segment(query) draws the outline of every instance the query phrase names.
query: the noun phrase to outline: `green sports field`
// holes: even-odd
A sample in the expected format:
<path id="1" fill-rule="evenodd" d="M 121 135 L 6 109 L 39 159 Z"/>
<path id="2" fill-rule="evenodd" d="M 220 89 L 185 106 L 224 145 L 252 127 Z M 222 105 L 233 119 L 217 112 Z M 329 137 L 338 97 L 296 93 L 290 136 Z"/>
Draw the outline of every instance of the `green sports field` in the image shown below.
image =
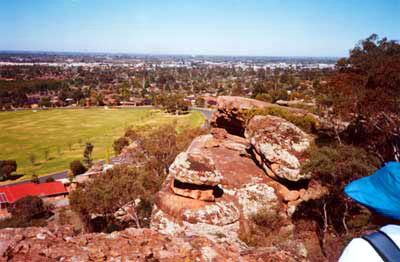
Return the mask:
<path id="1" fill-rule="evenodd" d="M 94 160 L 105 159 L 114 155 L 112 144 L 114 140 L 122 135 L 127 127 L 131 126 L 145 130 L 147 126 L 156 126 L 177 121 L 177 128 L 181 129 L 188 126 L 193 127 L 199 127 L 204 123 L 204 118 L 200 112 L 194 112 L 181 116 L 172 116 L 155 109 L 112 109 L 95 108 L 91 109 L 61 109 L 37 111 L 28 110 L 15 112 L 0 112 L 0 159 L 16 159 L 18 166 L 17 173 L 26 175 L 21 179 L 30 177 L 34 174 L 42 175 L 62 170 L 68 169 L 70 161 L 82 158 L 85 142 L 89 141 L 94 145 L 93 156 Z"/>

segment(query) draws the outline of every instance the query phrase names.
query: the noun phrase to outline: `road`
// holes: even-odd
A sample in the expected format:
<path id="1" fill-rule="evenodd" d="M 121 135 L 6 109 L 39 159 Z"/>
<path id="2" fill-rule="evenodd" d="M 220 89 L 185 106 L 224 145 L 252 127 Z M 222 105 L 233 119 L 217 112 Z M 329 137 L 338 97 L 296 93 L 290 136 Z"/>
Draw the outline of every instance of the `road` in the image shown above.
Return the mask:
<path id="1" fill-rule="evenodd" d="M 55 180 L 66 178 L 68 178 L 68 170 L 64 170 L 47 175 L 38 177 L 40 182 L 41 183 L 45 183 L 48 178 L 52 178 Z M 201 112 L 204 116 L 208 122 L 210 121 L 212 114 L 215 110 L 202 108 L 192 107 L 193 108 L 189 108 L 194 111 Z M 0 186 L 0 188 L 2 188 L 8 186 L 12 186 L 22 184 L 32 183 L 31 182 L 30 180 L 25 180 L 23 181 L 12 183 L 8 183 L 10 184 Z M 97 162 L 105 163 L 105 160 L 101 160 Z"/>
<path id="2" fill-rule="evenodd" d="M 202 108 L 192 107 L 191 110 L 196 111 L 203 113 L 203 114 L 207 121 L 210 121 L 212 114 L 215 111 L 211 109 Z"/>
<path id="3" fill-rule="evenodd" d="M 69 170 L 63 170 L 65 171 L 61 171 L 50 174 L 43 176 L 38 177 L 40 183 L 45 183 L 48 178 L 52 178 L 55 180 L 66 178 L 68 178 L 68 174 Z M 17 185 L 31 183 L 31 180 L 23 180 L 25 181 L 21 181 L 13 183 L 8 183 L 10 184 L 0 186 L 0 188 Z M 105 160 L 101 160 L 97 162 L 104 163 L 105 163 Z"/>

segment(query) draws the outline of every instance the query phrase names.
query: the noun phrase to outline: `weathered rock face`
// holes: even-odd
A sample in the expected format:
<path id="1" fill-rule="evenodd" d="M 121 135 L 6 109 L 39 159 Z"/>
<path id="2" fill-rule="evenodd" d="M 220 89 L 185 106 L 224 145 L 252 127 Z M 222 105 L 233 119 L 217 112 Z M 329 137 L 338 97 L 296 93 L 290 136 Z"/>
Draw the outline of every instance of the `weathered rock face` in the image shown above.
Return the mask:
<path id="1" fill-rule="evenodd" d="M 312 138 L 294 125 L 282 118 L 271 116 L 255 116 L 245 127 L 245 120 L 242 115 L 244 109 L 261 108 L 272 105 L 257 100 L 235 97 L 218 97 L 218 111 L 214 113 L 211 122 L 212 126 L 219 127 L 211 130 L 210 134 L 197 137 L 186 151 L 179 154 L 169 169 L 169 174 L 162 189 L 157 195 L 152 215 L 151 228 L 160 232 L 175 236 L 204 236 L 213 241 L 230 245 L 242 251 L 249 249 L 239 238 L 239 231 L 243 221 L 247 220 L 260 211 L 267 211 L 270 216 L 283 222 L 281 227 L 282 231 L 293 228 L 290 218 L 300 202 L 319 197 L 324 191 L 317 187 L 292 190 L 288 189 L 281 181 L 289 181 L 293 183 L 309 177 L 300 174 L 301 163 L 305 160 L 302 156 L 304 151 L 311 145 Z M 289 236 L 288 241 L 293 241 Z M 295 245 L 301 246 L 301 242 Z"/>
<path id="2" fill-rule="evenodd" d="M 274 249 L 262 250 L 250 250 L 243 254 L 233 246 L 222 244 L 218 244 L 204 237 L 192 236 L 175 237 L 164 235 L 149 229 L 138 229 L 132 228 L 110 234 L 84 234 L 74 237 L 71 232 L 66 232 L 64 227 L 50 229 L 44 228 L 32 228 L 6 229 L 0 230 L 0 261 L 42 262 L 47 261 L 64 261 L 68 262 L 77 261 L 81 262 L 90 261 L 128 261 L 149 262 L 153 261 L 166 262 L 180 262 L 193 261 L 206 262 L 239 261 L 245 262 L 256 261 L 287 261 L 292 262 L 305 260 L 286 251 Z"/>
<path id="3" fill-rule="evenodd" d="M 263 108 L 271 104 L 265 102 L 241 97 L 229 96 L 220 96 L 217 100 L 217 111 L 213 113 L 212 117 L 210 122 L 213 127 L 217 127 L 226 129 L 229 133 L 234 134 L 239 136 L 243 136 L 244 132 L 245 125 L 245 121 L 242 115 L 242 111 L 246 109 Z"/>
<path id="4" fill-rule="evenodd" d="M 284 220 L 287 219 L 286 211 L 275 189 L 276 182 L 269 178 L 261 168 L 257 166 L 247 151 L 250 145 L 246 139 L 228 134 L 224 129 L 213 129 L 210 134 L 195 138 L 187 151 L 180 154 L 170 168 L 170 172 L 162 190 L 158 193 L 152 217 L 151 228 L 167 234 L 178 235 L 198 235 L 205 236 L 216 241 L 229 243 L 240 249 L 245 248 L 245 244 L 239 240 L 238 234 L 241 218 L 246 219 L 261 209 L 267 209 L 272 213 Z"/>
<path id="5" fill-rule="evenodd" d="M 301 154 L 311 145 L 312 138 L 300 129 L 291 123 L 279 117 L 273 116 L 254 116 L 249 122 L 244 135 L 249 139 L 252 146 L 255 152 L 259 157 L 257 158 L 264 169 L 271 177 L 292 181 L 298 181 L 305 178 L 310 178 L 309 176 L 300 174 L 301 163 L 304 159 Z"/>

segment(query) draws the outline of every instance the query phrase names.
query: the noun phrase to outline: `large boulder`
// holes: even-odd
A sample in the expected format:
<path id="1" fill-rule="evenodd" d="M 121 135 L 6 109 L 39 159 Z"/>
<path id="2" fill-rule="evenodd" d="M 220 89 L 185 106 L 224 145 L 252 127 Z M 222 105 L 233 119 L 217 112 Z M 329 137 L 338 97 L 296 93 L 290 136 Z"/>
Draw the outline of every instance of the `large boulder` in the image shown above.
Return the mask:
<path id="1" fill-rule="evenodd" d="M 263 167 L 267 174 L 274 178 L 292 181 L 298 181 L 302 179 L 310 178 L 309 175 L 300 173 L 301 164 L 305 159 L 302 154 L 308 149 L 312 142 L 312 137 L 293 124 L 279 117 L 273 116 L 263 116 L 257 115 L 250 120 L 245 131 L 245 137 L 248 138 L 254 150 L 258 160 Z"/>
<path id="2" fill-rule="evenodd" d="M 177 235 L 183 234 L 188 235 L 200 235 L 216 241 L 228 243 L 242 249 L 247 246 L 240 241 L 238 235 L 241 219 L 247 219 L 262 209 L 266 209 L 280 219 L 287 220 L 286 210 L 277 191 L 276 182 L 267 176 L 263 170 L 255 163 L 248 151 L 250 145 L 246 139 L 229 134 L 223 129 L 213 129 L 210 134 L 195 138 L 187 151 L 181 153 L 170 167 L 169 174 L 161 191 L 157 194 L 152 216 L 151 228 L 166 234 Z"/>
<path id="3" fill-rule="evenodd" d="M 222 128 L 226 130 L 230 133 L 239 136 L 243 136 L 244 132 L 245 124 L 245 119 L 243 115 L 243 111 L 248 109 L 252 109 L 263 108 L 271 105 L 269 103 L 253 99 L 246 98 L 242 97 L 232 96 L 219 96 L 217 99 L 217 110 L 213 114 L 210 123 L 214 127 Z"/>

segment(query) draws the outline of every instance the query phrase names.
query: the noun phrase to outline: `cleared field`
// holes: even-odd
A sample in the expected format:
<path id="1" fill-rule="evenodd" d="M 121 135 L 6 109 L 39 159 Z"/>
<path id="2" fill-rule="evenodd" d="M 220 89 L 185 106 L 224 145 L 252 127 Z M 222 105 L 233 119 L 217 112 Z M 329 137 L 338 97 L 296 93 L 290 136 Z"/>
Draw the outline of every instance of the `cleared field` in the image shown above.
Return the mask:
<path id="1" fill-rule="evenodd" d="M 127 127 L 131 126 L 145 129 L 146 126 L 156 126 L 177 121 L 178 131 L 188 126 L 193 127 L 200 127 L 204 122 L 204 118 L 200 112 L 194 112 L 181 116 L 172 116 L 157 110 L 149 109 L 106 109 L 95 108 L 91 109 L 63 109 L 47 110 L 34 112 L 30 110 L 14 112 L 0 112 L 0 159 L 15 159 L 18 165 L 17 174 L 25 174 L 25 179 L 35 174 L 39 176 L 69 168 L 69 163 L 76 159 L 82 159 L 85 144 L 88 140 L 94 145 L 93 154 L 94 160 L 105 159 L 114 155 L 112 144 L 114 140 L 122 135 Z M 31 162 L 34 157 L 34 163 Z"/>

